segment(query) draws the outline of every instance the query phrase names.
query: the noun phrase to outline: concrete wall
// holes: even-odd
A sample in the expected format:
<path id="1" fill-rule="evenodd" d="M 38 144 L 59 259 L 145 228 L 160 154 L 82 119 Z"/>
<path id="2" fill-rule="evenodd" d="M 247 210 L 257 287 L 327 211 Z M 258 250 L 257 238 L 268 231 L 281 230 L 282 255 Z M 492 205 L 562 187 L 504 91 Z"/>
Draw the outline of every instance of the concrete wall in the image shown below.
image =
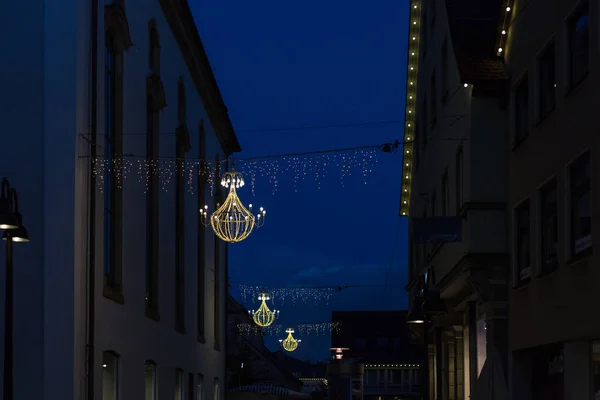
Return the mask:
<path id="1" fill-rule="evenodd" d="M 84 158 L 90 147 L 78 135 L 89 131 L 89 2 L 35 0 L 5 4 L 0 17 L 0 47 L 5 57 L 0 64 L 0 117 L 2 121 L 2 156 L 0 160 L 0 176 L 7 176 L 19 192 L 20 210 L 32 239 L 31 243 L 15 245 L 15 334 L 15 398 L 82 399 L 85 385 L 85 341 L 87 226 L 88 159 Z M 185 390 L 189 373 L 204 374 L 205 398 L 212 398 L 214 378 L 220 379 L 220 398 L 224 398 L 225 327 L 221 329 L 221 351 L 214 350 L 213 309 L 214 261 L 212 232 L 206 234 L 206 345 L 196 341 L 196 194 L 186 194 L 186 258 L 185 265 L 186 335 L 173 330 L 174 308 L 174 200 L 173 181 L 161 198 L 160 323 L 145 317 L 145 201 L 144 188 L 133 175 L 125 183 L 123 281 L 125 302 L 122 306 L 102 296 L 102 195 L 98 195 L 96 291 L 96 397 L 101 398 L 102 351 L 114 351 L 120 355 L 120 398 L 142 398 L 144 390 L 144 361 L 151 359 L 157 363 L 159 398 L 174 396 L 174 368 L 183 368 Z M 189 75 L 187 68 L 158 3 L 126 0 L 126 9 L 134 45 L 125 55 L 124 151 L 145 155 L 146 103 L 145 79 L 148 72 L 148 19 L 156 18 L 161 43 L 162 75 L 168 106 L 161 114 L 161 133 L 174 133 L 177 126 L 177 79 L 183 75 L 187 94 L 187 123 L 192 142 L 191 158 L 198 158 L 198 123 L 205 120 L 208 157 L 222 156 L 215 134 Z M 103 77 L 104 53 L 103 2 L 100 1 L 98 132 L 103 133 Z M 174 135 L 161 137 L 161 156 L 173 156 L 175 151 Z M 225 323 L 225 270 L 223 266 L 221 313 L 221 322 Z M 207 192 L 207 203 L 214 201 Z"/>
<path id="2" fill-rule="evenodd" d="M 591 317 L 600 303 L 600 294 L 593 283 L 600 281 L 600 272 L 597 267 L 597 254 L 575 262 L 571 261 L 568 253 L 569 211 L 567 165 L 587 149 L 591 149 L 592 167 L 592 205 L 600 195 L 600 185 L 596 178 L 600 172 L 598 132 L 600 125 L 597 116 L 600 103 L 598 92 L 600 88 L 599 25 L 600 21 L 598 3 L 590 1 L 590 63 L 590 74 L 574 90 L 569 90 L 567 83 L 567 40 L 565 20 L 578 2 L 574 0 L 564 1 L 555 0 L 542 3 L 533 1 L 525 8 L 522 0 L 515 3 L 515 12 L 521 16 L 511 25 L 506 50 L 507 62 L 515 81 L 527 71 L 530 75 L 530 88 L 535 88 L 530 97 L 531 123 L 529 137 L 509 154 L 510 187 L 509 194 L 509 211 L 525 198 L 531 198 L 532 266 L 532 283 L 510 292 L 510 338 L 512 348 L 517 349 L 584 337 L 592 338 L 600 337 L 600 320 Z M 551 275 L 541 278 L 537 277 L 540 265 L 538 188 L 553 176 L 558 179 L 558 269 Z M 536 58 L 553 36 L 556 41 L 556 54 L 557 90 L 555 110 L 543 120 L 537 122 L 536 79 Z M 593 208 L 592 214 L 593 247 L 600 247 L 599 221 Z M 521 40 L 526 35 L 528 40 Z"/>

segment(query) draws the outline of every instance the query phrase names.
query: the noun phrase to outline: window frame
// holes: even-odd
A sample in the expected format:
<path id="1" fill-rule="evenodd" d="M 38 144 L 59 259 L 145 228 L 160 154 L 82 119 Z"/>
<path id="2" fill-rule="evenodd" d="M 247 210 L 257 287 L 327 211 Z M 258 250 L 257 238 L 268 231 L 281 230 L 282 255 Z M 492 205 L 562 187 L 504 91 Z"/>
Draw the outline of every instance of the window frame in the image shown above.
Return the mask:
<path id="1" fill-rule="evenodd" d="M 567 166 L 567 178 L 568 184 L 567 188 L 568 198 L 567 206 L 568 224 L 568 249 L 570 261 L 585 257 L 593 253 L 593 227 L 591 221 L 593 214 L 593 195 L 592 191 L 593 171 L 593 162 L 591 149 L 587 148 L 573 159 Z M 590 233 L 584 237 L 575 240 L 575 229 L 574 218 L 575 209 L 574 207 L 573 168 L 586 157 L 588 158 L 588 174 L 587 183 L 580 184 L 586 188 L 578 187 L 579 197 L 585 195 L 586 190 L 589 194 L 589 198 L 590 208 L 589 212 L 590 216 Z M 589 245 L 576 252 L 577 242 L 584 239 L 589 240 Z"/>
<path id="2" fill-rule="evenodd" d="M 513 254 L 514 262 L 514 269 L 513 267 L 515 285 L 520 286 L 530 282 L 532 276 L 531 272 L 532 260 L 532 220 L 531 207 L 532 205 L 529 197 L 523 199 L 513 207 L 513 242 L 514 250 Z M 521 227 L 519 212 L 522 209 L 527 209 L 528 217 L 527 229 L 528 241 L 528 266 L 522 266 L 520 261 L 521 255 L 520 245 L 521 241 L 521 230 L 526 229 Z"/>

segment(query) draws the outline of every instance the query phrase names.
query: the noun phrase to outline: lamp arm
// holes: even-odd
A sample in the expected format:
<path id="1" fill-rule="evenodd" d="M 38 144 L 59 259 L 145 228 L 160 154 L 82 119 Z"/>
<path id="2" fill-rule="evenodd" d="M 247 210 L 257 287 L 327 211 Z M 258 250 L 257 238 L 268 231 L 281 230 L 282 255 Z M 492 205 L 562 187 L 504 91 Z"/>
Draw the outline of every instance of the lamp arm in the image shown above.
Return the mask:
<path id="1" fill-rule="evenodd" d="M 1 187 L 0 198 L 5 199 L 8 197 L 10 197 L 10 186 L 9 182 L 7 178 L 3 178 L 2 181 Z"/>

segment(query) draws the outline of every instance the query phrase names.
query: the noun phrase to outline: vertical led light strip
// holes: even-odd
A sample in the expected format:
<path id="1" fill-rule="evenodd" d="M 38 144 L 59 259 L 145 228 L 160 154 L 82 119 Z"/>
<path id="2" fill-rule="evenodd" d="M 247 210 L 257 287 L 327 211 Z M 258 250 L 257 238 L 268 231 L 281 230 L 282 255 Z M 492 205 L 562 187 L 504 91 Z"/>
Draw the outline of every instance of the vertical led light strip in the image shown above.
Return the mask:
<path id="1" fill-rule="evenodd" d="M 503 8 L 504 17 L 500 26 L 500 31 L 498 36 L 498 40 L 497 55 L 502 56 L 505 51 L 506 43 L 506 39 L 511 21 L 511 15 L 512 9 L 510 0 Z"/>
<path id="2" fill-rule="evenodd" d="M 410 10 L 407 67 L 406 96 L 405 124 L 404 131 L 404 142 L 402 164 L 402 178 L 401 193 L 400 216 L 408 216 L 409 211 L 413 160 L 413 148 L 415 129 L 418 72 L 420 31 L 421 21 L 421 0 L 413 0 L 410 4 Z"/>

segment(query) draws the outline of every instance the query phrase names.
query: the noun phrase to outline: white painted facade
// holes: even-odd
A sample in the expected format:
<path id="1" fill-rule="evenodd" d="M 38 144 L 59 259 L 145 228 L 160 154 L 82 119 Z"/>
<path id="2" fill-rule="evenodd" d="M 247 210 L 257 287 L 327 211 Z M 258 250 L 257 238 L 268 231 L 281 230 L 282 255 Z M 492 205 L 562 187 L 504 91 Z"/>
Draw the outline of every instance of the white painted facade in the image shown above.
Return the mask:
<path id="1" fill-rule="evenodd" d="M 0 46 L 3 56 L 0 62 L 0 118 L 2 122 L 0 176 L 6 176 L 19 195 L 19 207 L 31 237 L 31 243 L 14 245 L 14 399 L 86 399 L 87 295 L 87 273 L 89 265 L 90 103 L 90 41 L 91 1 L 61 0 L 31 0 L 5 3 L 0 18 Z M 143 186 L 134 175 L 123 182 L 123 305 L 103 296 L 103 195 L 97 187 L 95 294 L 94 399 L 112 399 L 103 394 L 103 351 L 118 353 L 118 399 L 143 399 L 145 391 L 144 363 L 148 359 L 157 364 L 157 398 L 174 398 L 176 369 L 183 370 L 183 399 L 191 398 L 188 389 L 198 390 L 201 375 L 203 399 L 224 399 L 225 384 L 226 286 L 226 246 L 222 246 L 220 326 L 220 338 L 215 338 L 214 319 L 214 236 L 208 227 L 205 238 L 205 343 L 199 342 L 197 331 L 197 193 L 185 195 L 185 334 L 174 330 L 174 260 L 175 208 L 174 179 L 160 196 L 159 322 L 145 315 L 146 197 Z M 158 1 L 126 0 L 125 7 L 133 46 L 124 53 L 123 116 L 123 153 L 146 154 L 146 85 L 149 45 L 148 22 L 154 18 L 160 39 L 161 75 L 167 104 L 160 114 L 160 157 L 175 157 L 175 138 L 173 134 L 178 126 L 177 102 L 178 78 L 183 76 L 187 102 L 187 123 L 192 147 L 186 157 L 199 158 L 198 124 L 204 119 L 207 158 L 225 158 L 226 154 L 215 132 L 228 129 L 213 126 L 178 44 Z M 98 145 L 102 146 L 104 134 L 104 2 L 100 0 L 98 11 Z M 212 208 L 213 199 L 207 190 L 206 200 Z M 188 7 L 185 0 L 171 2 Z M 221 342 L 221 350 L 215 349 L 215 341 Z"/>

